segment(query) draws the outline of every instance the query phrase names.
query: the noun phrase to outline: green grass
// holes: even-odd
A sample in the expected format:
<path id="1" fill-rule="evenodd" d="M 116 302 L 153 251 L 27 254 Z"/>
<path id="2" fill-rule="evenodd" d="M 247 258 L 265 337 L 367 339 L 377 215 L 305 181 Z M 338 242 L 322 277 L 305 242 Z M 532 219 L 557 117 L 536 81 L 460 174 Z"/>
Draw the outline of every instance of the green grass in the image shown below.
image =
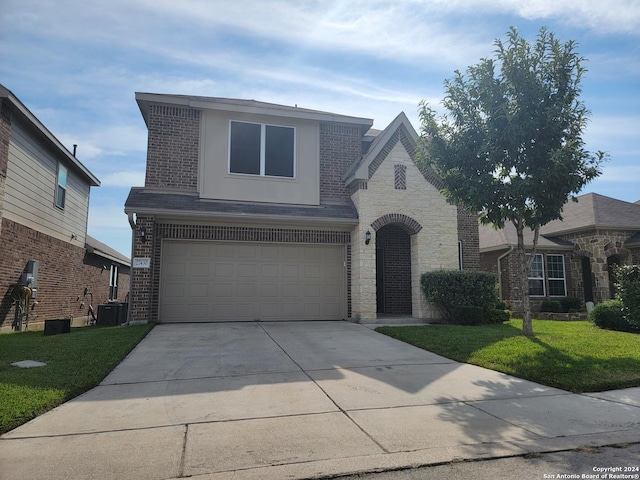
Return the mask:
<path id="1" fill-rule="evenodd" d="M 42 331 L 36 331 L 4 334 L 0 335 L 0 434 L 14 428 L 97 385 L 139 342 L 151 329 L 153 324 L 123 327 L 93 327 L 73 328 L 69 334 L 44 336 Z M 22 360 L 34 360 L 48 363 L 45 367 L 29 368 L 18 368 L 10 364 Z"/>
<path id="2" fill-rule="evenodd" d="M 601 391 L 629 387 L 640 386 L 640 335 L 600 329 L 587 321 L 565 321 L 533 320 L 533 327 L 536 338 L 530 339 L 522 336 L 521 321 L 513 319 L 505 324 L 478 326 L 437 325 L 413 327 L 379 327 L 377 331 L 451 359 L 495 370 L 546 385 L 556 387 L 578 393 Z"/>

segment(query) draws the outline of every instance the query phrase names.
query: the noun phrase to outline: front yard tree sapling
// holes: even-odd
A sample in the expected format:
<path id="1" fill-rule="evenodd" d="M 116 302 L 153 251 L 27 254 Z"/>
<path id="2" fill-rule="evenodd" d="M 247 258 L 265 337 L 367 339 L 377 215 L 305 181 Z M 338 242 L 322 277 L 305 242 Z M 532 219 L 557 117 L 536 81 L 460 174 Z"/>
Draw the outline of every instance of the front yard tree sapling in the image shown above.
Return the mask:
<path id="1" fill-rule="evenodd" d="M 521 37 L 514 27 L 510 29 L 506 41 L 496 40 L 494 58 L 481 59 L 479 63 L 445 81 L 445 95 L 443 105 L 447 113 L 440 117 L 425 101 L 420 105 L 422 161 L 433 167 L 442 176 L 445 195 L 454 203 L 461 204 L 471 213 L 480 213 L 480 221 L 502 229 L 507 221 L 515 226 L 518 240 L 517 251 L 523 312 L 523 334 L 533 337 L 528 289 L 529 259 L 534 258 L 540 227 L 553 220 L 562 218 L 562 206 L 578 194 L 585 185 L 601 173 L 601 165 L 607 156 L 602 151 L 593 154 L 586 150 L 582 135 L 590 113 L 579 98 L 584 58 L 578 55 L 575 42 L 562 43 L 543 27 L 533 45 Z M 533 249 L 525 253 L 524 236 L 525 227 L 534 232 Z"/>

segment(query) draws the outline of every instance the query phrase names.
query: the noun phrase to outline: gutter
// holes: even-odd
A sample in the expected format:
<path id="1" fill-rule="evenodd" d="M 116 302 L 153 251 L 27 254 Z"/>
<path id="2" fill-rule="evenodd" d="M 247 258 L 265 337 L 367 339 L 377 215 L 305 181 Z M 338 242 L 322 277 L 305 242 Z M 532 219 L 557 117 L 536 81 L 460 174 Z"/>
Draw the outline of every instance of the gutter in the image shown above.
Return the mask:
<path id="1" fill-rule="evenodd" d="M 501 267 L 501 260 L 513 252 L 515 248 L 512 244 L 507 251 L 498 257 L 497 261 L 498 273 L 499 296 L 502 301 L 504 301 L 503 296 L 502 282 Z"/>

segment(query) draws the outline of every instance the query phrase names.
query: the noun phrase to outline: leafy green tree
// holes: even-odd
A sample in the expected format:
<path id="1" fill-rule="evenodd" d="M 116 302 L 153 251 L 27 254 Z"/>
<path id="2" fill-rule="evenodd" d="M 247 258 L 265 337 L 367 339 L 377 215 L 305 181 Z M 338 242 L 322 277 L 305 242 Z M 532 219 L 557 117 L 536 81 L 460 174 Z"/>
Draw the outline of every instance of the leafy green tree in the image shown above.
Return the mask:
<path id="1" fill-rule="evenodd" d="M 555 219 L 561 219 L 562 207 L 569 199 L 573 199 L 588 182 L 601 174 L 600 165 L 607 157 L 602 151 L 593 154 L 586 150 L 582 135 L 590 113 L 579 99 L 585 59 L 577 54 L 575 42 L 562 43 L 544 28 L 540 30 L 535 43 L 529 44 L 512 26 L 505 41 L 495 40 L 495 59 L 485 58 L 464 73 L 457 71 L 453 77 L 445 81 L 445 96 L 443 103 L 447 113 L 440 117 L 425 101 L 420 104 L 422 159 L 442 176 L 445 194 L 452 202 L 464 205 L 468 212 L 479 213 L 481 222 L 502 229 L 507 221 L 516 227 L 518 241 L 517 254 L 523 303 L 523 334 L 533 337 L 528 285 L 529 266 L 536 250 L 540 227 Z M 534 249 L 526 254 L 523 234 L 526 227 L 534 232 Z"/>

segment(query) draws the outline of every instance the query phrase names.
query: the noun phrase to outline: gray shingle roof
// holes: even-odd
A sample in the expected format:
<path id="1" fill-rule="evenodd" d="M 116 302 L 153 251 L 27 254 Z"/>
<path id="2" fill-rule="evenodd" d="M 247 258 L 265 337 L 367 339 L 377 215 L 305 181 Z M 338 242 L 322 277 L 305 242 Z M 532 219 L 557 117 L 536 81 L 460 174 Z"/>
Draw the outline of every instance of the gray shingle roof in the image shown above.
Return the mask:
<path id="1" fill-rule="evenodd" d="M 511 222 L 505 224 L 505 228 L 498 230 L 494 229 L 492 225 L 479 225 L 479 239 L 480 251 L 490 251 L 517 245 L 517 231 Z M 573 249 L 573 244 L 559 239 L 550 238 L 540 235 L 538 241 L 538 248 L 543 249 L 559 249 L 568 250 Z M 533 244 L 533 231 L 525 228 L 524 233 L 524 242 L 526 248 L 531 248 Z"/>
<path id="2" fill-rule="evenodd" d="M 619 229 L 640 230 L 640 204 L 626 202 L 594 193 L 590 193 L 578 197 L 578 202 L 569 201 L 563 208 L 563 220 L 557 220 L 549 223 L 541 228 L 539 242 L 540 248 L 565 247 L 572 244 L 553 237 L 572 231 L 589 230 L 596 228 L 612 228 Z M 480 250 L 490 250 L 517 244 L 516 231 L 512 224 L 508 223 L 503 230 L 497 231 L 490 226 L 480 226 Z M 640 246 L 640 231 L 625 242 L 625 246 Z M 532 245 L 533 237 L 533 232 L 525 228 L 525 245 Z"/>
<path id="3" fill-rule="evenodd" d="M 350 199 L 333 203 L 326 202 L 316 206 L 227 201 L 202 199 L 194 195 L 152 192 L 146 191 L 142 188 L 133 187 L 125 203 L 125 212 L 129 213 L 174 214 L 232 218 L 267 217 L 280 217 L 285 218 L 296 217 L 302 219 L 332 220 L 341 221 L 357 220 L 358 216 L 355 206 Z"/>
<path id="4" fill-rule="evenodd" d="M 564 219 L 551 222 L 541 228 L 541 232 L 547 235 L 557 235 L 568 231 L 583 230 L 595 228 L 617 228 L 640 229 L 640 205 L 619 200 L 595 193 L 590 193 L 578 197 L 578 202 L 569 201 L 564 207 L 562 215 Z"/>
<path id="5" fill-rule="evenodd" d="M 114 249 L 92 237 L 87 234 L 85 241 L 86 246 L 85 247 L 89 252 L 126 265 L 130 265 L 130 259 Z"/>

